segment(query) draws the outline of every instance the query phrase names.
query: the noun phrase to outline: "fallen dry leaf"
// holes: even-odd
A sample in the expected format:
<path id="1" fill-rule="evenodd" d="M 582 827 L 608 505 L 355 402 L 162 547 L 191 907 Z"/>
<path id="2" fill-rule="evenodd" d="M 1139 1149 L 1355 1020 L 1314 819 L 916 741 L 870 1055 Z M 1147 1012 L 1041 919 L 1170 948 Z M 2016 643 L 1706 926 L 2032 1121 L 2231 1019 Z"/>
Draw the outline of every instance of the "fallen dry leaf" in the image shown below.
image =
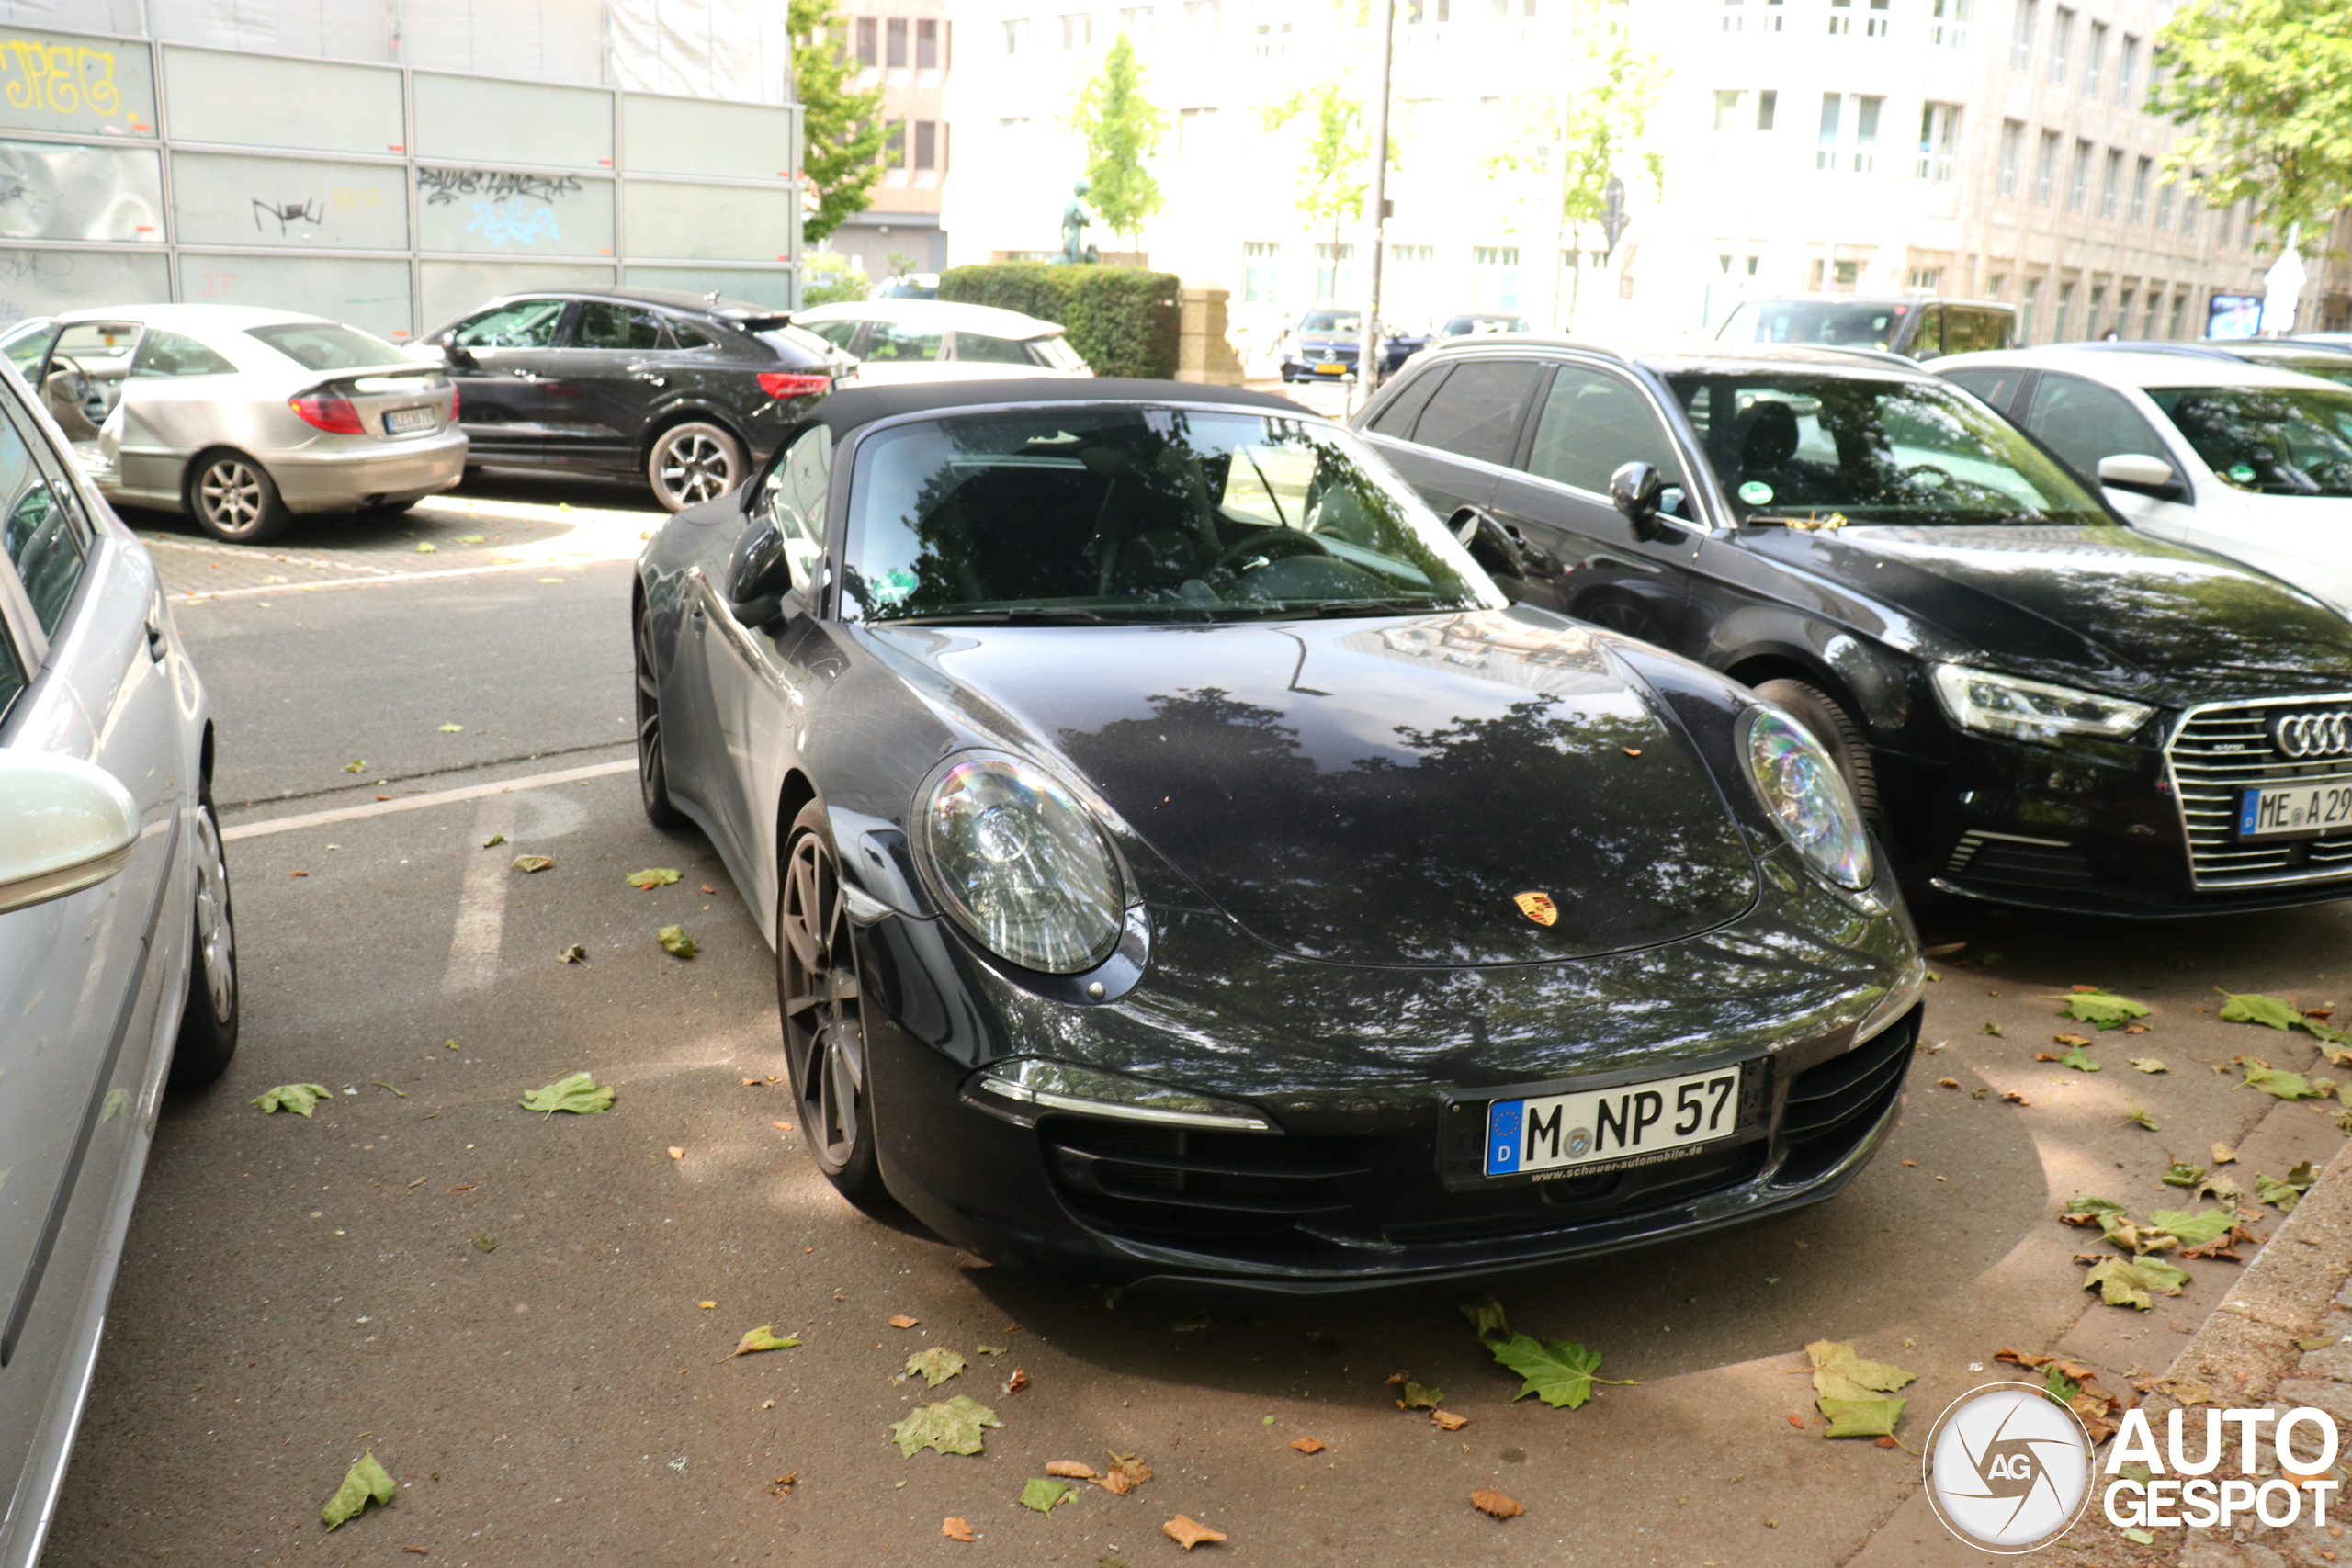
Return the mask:
<path id="1" fill-rule="evenodd" d="M 2219 1165 L 2235 1162 L 2238 1156 L 2233 1147 L 2225 1144 L 2216 1143 L 2211 1146 L 2211 1155 L 2214 1164 Z"/>
<path id="2" fill-rule="evenodd" d="M 586 964 L 587 961 L 587 954 L 585 947 L 577 943 L 560 949 L 558 956 L 560 963 Z"/>
<path id="3" fill-rule="evenodd" d="M 1327 1446 L 1317 1438 L 1308 1437 L 1295 1439 L 1288 1446 L 1305 1454 L 1312 1454 L 1324 1451 Z"/>
<path id="4" fill-rule="evenodd" d="M 948 1517 L 943 1520 L 942 1534 L 948 1539 L 965 1542 L 974 1541 L 977 1538 L 970 1526 L 965 1519 L 957 1517 Z"/>
<path id="5" fill-rule="evenodd" d="M 1008 1394 L 1020 1393 L 1029 1386 L 1030 1381 L 1023 1367 L 1016 1366 L 1011 1377 L 1005 1380 L 1002 1386 L 1003 1392 Z"/>
<path id="6" fill-rule="evenodd" d="M 917 1326 L 920 1320 L 914 1317 L 902 1314 L 893 1314 L 886 1320 L 888 1325 L 894 1328 L 904 1330 Z"/>
<path id="7" fill-rule="evenodd" d="M 1224 1541 L 1228 1538 L 1225 1535 L 1182 1514 L 1163 1523 L 1162 1532 L 1181 1544 L 1188 1552 L 1199 1544 Z"/>
<path id="8" fill-rule="evenodd" d="M 1457 1430 L 1469 1424 L 1470 1418 L 1440 1409 L 1430 1411 L 1431 1421 L 1442 1429 L 1449 1431 Z"/>
<path id="9" fill-rule="evenodd" d="M 1091 1466 L 1081 1461 L 1057 1461 L 1046 1463 L 1046 1470 L 1047 1475 L 1090 1481 L 1098 1480 L 1098 1475 Z"/>
<path id="10" fill-rule="evenodd" d="M 1470 1501 L 1475 1508 L 1498 1520 L 1522 1515 L 1524 1510 L 1521 1505 L 1506 1495 L 1494 1490 L 1482 1488 L 1472 1492 Z"/>
<path id="11" fill-rule="evenodd" d="M 2023 1105 L 2028 1105 L 2031 1103 L 2026 1097 L 2017 1091 L 2004 1091 L 2000 1098 L 2003 1102 Z"/>
<path id="12" fill-rule="evenodd" d="M 779 1337 L 775 1334 L 772 1325 L 761 1325 L 746 1332 L 728 1359 L 758 1352 L 797 1348 L 800 1343 L 797 1337 L 787 1336 Z"/>
<path id="13" fill-rule="evenodd" d="M 790 1494 L 798 1478 L 798 1472 L 793 1472 L 774 1480 L 771 1484 L 772 1495 L 786 1495 Z"/>
<path id="14" fill-rule="evenodd" d="M 667 1152 L 672 1160 L 682 1160 L 685 1150 L 681 1146 L 668 1146 Z"/>
<path id="15" fill-rule="evenodd" d="M 1805 1425 L 1803 1416 L 1798 1414 L 1792 1414 L 1786 1417 L 1788 1424 L 1796 1428 L 1803 1429 Z"/>
<path id="16" fill-rule="evenodd" d="M 1961 1087 L 1957 1079 L 1950 1077 L 1945 1077 L 1938 1080 L 1939 1086 L 1950 1089 L 1957 1089 Z"/>
<path id="17" fill-rule="evenodd" d="M 1112 1467 L 1100 1484 L 1118 1495 L 1123 1495 L 1152 1478 L 1152 1469 L 1133 1453 L 1115 1450 L 1106 1450 L 1113 1462 Z"/>
<path id="18" fill-rule="evenodd" d="M 511 863 L 511 869 L 529 874 L 540 872 L 553 867 L 556 863 L 551 856 L 526 853 L 516 856 Z"/>

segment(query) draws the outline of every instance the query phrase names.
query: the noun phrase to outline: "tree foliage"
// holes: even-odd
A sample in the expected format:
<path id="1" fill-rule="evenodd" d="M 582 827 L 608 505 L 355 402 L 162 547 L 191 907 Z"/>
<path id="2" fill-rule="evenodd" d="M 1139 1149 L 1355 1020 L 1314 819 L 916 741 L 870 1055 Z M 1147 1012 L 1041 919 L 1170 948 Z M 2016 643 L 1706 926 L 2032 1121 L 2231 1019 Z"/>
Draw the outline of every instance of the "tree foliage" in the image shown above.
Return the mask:
<path id="1" fill-rule="evenodd" d="M 1064 124 L 1082 137 L 1088 152 L 1084 174 L 1091 186 L 1088 198 L 1105 228 L 1129 237 L 1131 246 L 1144 221 L 1161 209 L 1162 194 L 1146 162 L 1158 154 L 1169 124 L 1167 115 L 1145 96 L 1145 73 L 1127 37 L 1122 32 L 1105 57 L 1101 69 L 1080 90 Z"/>
<path id="2" fill-rule="evenodd" d="M 804 113 L 803 174 L 817 198 L 815 209 L 804 214 L 804 241 L 812 248 L 830 237 L 848 217 L 863 210 L 882 173 L 887 129 L 881 116 L 883 95 L 878 88 L 860 92 L 855 86 L 856 64 L 846 50 L 847 26 L 833 0 L 788 0 L 787 27 L 793 44 L 793 65 L 797 93 Z"/>
<path id="3" fill-rule="evenodd" d="M 2277 231 L 2297 223 L 2317 230 L 2352 202 L 2352 10 L 2336 0 L 2189 0 L 2156 35 L 2156 75 L 2147 107 L 2187 128 L 2164 162 L 2167 177 L 2187 179 L 2211 207 L 2253 198 Z"/>

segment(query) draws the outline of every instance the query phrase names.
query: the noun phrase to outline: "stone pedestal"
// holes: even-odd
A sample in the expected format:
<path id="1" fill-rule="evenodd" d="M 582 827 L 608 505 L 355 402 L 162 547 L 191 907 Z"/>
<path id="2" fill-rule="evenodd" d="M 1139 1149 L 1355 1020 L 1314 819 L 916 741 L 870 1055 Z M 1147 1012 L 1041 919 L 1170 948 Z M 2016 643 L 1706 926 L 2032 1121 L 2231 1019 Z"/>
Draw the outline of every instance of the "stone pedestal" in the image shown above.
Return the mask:
<path id="1" fill-rule="evenodd" d="M 1244 380 L 1243 366 L 1227 338 L 1227 289 L 1214 284 L 1185 284 L 1181 290 L 1181 323 L 1176 380 L 1226 386 L 1240 386 Z"/>

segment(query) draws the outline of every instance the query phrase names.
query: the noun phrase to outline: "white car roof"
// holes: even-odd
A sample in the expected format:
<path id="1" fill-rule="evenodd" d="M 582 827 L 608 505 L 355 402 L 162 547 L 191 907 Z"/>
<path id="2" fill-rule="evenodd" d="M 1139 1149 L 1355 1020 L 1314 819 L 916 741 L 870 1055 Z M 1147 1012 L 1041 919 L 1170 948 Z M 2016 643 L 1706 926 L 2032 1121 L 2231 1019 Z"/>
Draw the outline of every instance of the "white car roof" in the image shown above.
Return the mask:
<path id="1" fill-rule="evenodd" d="M 1928 363 L 1926 367 L 1937 373 L 1976 366 L 2003 366 L 2064 371 L 2109 385 L 2136 388 L 2203 387 L 2228 386 L 2345 389 L 2341 383 L 2247 361 L 2156 352 L 2076 350 L 2052 346 L 2039 349 L 1947 355 Z"/>
<path id="2" fill-rule="evenodd" d="M 151 303 L 111 308 L 84 309 L 58 313 L 55 319 L 68 324 L 89 321 L 123 321 L 161 326 L 198 334 L 203 332 L 241 333 L 254 326 L 296 323 L 341 324 L 325 318 L 295 311 L 246 306 L 192 303 Z"/>
<path id="3" fill-rule="evenodd" d="M 1063 333 L 1062 325 L 1001 308 L 931 299 L 876 299 L 831 304 L 793 313 L 794 324 L 831 321 L 876 321 L 938 330 L 962 330 L 1001 338 L 1026 340 Z"/>

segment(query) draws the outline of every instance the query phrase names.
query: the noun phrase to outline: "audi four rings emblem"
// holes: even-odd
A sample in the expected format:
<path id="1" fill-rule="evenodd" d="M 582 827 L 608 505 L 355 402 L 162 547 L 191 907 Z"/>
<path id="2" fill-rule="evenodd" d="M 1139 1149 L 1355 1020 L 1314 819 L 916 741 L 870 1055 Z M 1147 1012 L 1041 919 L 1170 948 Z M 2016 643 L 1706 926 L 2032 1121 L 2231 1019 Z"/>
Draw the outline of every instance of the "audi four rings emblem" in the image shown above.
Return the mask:
<path id="1" fill-rule="evenodd" d="M 2352 754 L 2352 711 L 2291 713 L 2280 716 L 2272 722 L 2271 738 L 2279 753 L 2290 759 L 2300 760 Z"/>

